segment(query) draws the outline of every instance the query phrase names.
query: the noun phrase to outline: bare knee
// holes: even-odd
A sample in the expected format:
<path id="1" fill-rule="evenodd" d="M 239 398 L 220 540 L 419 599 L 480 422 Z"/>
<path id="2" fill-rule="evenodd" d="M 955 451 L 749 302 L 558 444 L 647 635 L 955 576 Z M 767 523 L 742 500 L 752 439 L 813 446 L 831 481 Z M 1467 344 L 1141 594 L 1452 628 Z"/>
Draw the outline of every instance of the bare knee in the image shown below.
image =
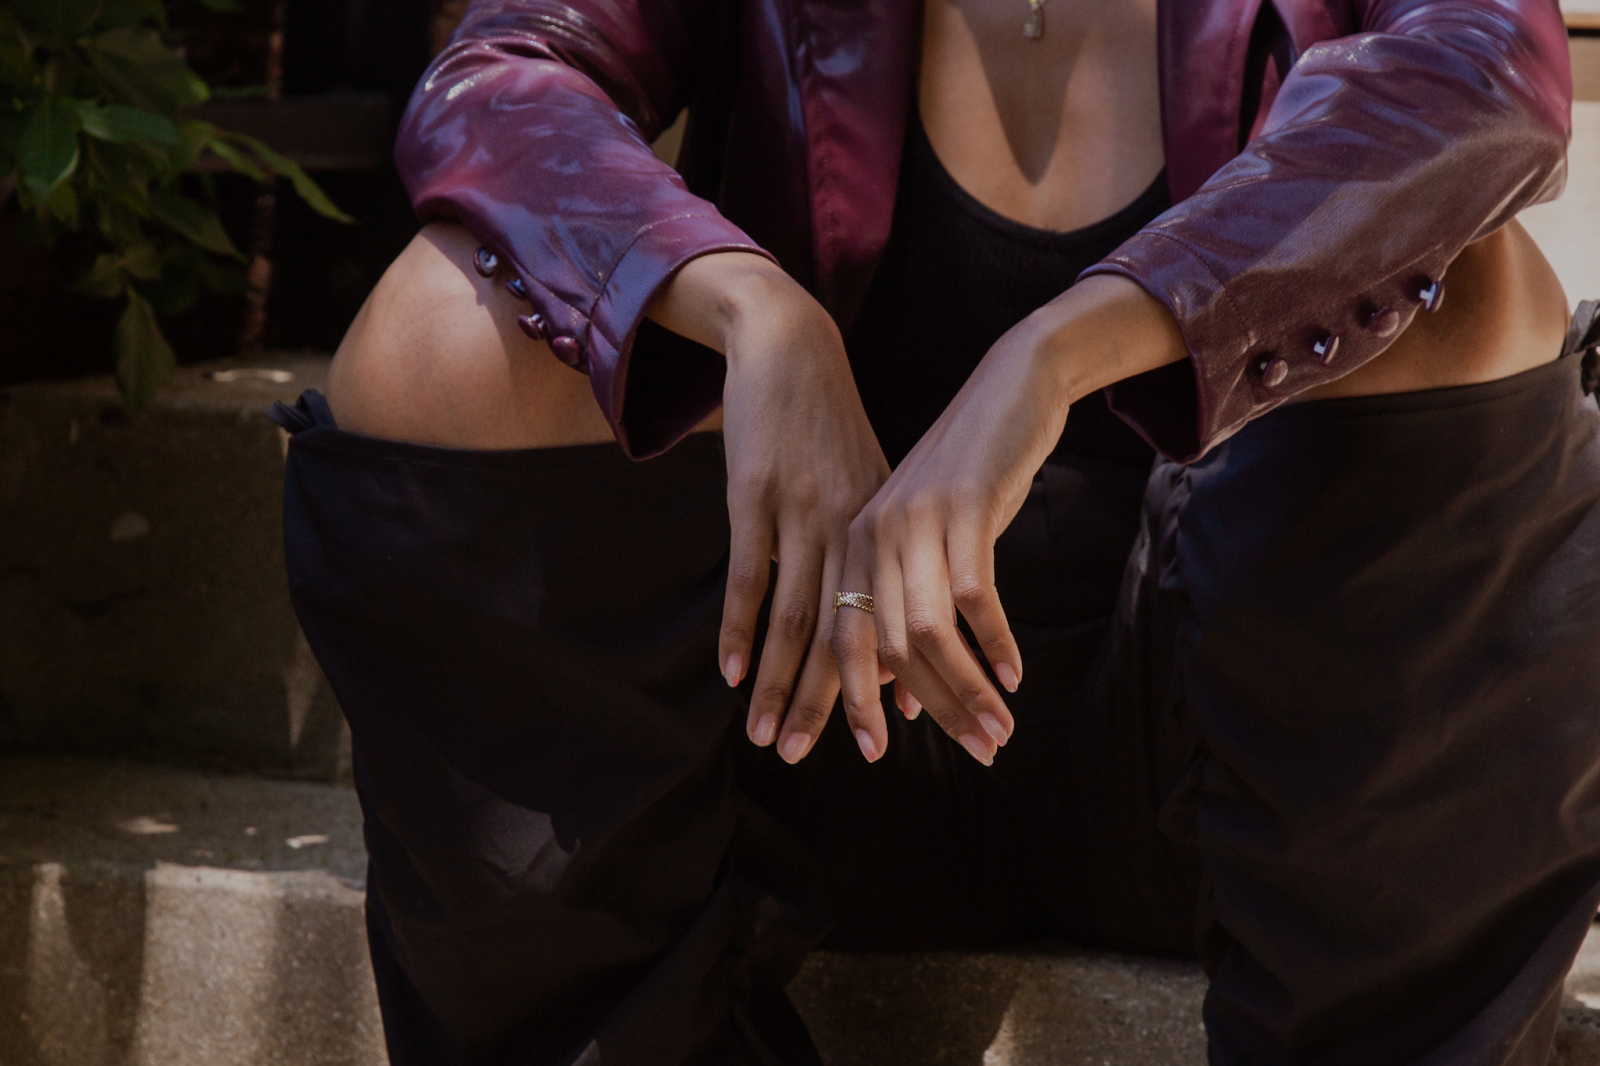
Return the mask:
<path id="1" fill-rule="evenodd" d="M 528 339 L 515 324 L 527 305 L 504 290 L 504 277 L 484 279 L 471 267 L 476 241 L 460 226 L 436 222 L 424 228 L 385 273 L 352 324 L 335 357 L 328 381 L 328 401 L 341 428 L 374 436 L 448 446 L 487 449 L 539 447 L 607 441 L 613 436 L 591 393 L 588 377 L 562 364 L 544 343 Z"/>

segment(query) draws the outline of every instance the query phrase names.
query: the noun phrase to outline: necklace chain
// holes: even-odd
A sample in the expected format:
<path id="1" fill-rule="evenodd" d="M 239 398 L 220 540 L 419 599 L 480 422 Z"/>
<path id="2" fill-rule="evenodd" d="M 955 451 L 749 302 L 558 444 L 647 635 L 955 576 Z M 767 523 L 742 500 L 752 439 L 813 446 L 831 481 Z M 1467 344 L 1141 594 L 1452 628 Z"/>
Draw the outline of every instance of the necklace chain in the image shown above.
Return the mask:
<path id="1" fill-rule="evenodd" d="M 1023 36 L 1029 40 L 1038 40 L 1043 37 L 1045 30 L 1045 19 L 1043 7 L 1045 0 L 1028 0 L 1030 11 L 1023 25 Z"/>

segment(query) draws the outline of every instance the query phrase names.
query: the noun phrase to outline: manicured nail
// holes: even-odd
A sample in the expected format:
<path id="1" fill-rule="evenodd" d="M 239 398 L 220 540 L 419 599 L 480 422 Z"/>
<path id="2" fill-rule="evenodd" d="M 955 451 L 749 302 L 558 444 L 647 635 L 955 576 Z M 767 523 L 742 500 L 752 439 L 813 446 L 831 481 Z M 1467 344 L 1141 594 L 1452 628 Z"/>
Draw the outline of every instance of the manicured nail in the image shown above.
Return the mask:
<path id="1" fill-rule="evenodd" d="M 793 734 L 782 743 L 780 750 L 780 757 L 790 764 L 797 763 L 807 752 L 812 743 L 809 735 L 797 732 Z"/>
<path id="2" fill-rule="evenodd" d="M 917 719 L 923 710 L 922 706 L 915 696 L 907 692 L 905 695 L 905 705 L 903 709 L 904 715 L 908 721 L 913 721 Z"/>
<path id="3" fill-rule="evenodd" d="M 1011 693 L 1015 693 L 1019 686 L 1019 680 L 1016 673 L 1009 663 L 1001 662 L 993 666 L 996 677 L 1004 688 Z"/>
<path id="4" fill-rule="evenodd" d="M 879 756 L 873 739 L 869 732 L 863 729 L 856 729 L 854 734 L 863 755 L 869 763 L 876 761 Z"/>
<path id="5" fill-rule="evenodd" d="M 993 766 L 993 757 L 989 752 L 987 744 L 975 735 L 967 734 L 959 738 L 959 742 L 973 757 L 986 766 Z"/>
<path id="6" fill-rule="evenodd" d="M 977 715 L 977 720 L 986 733 L 994 740 L 997 746 L 1004 746 L 1008 740 L 1008 736 L 1002 724 L 993 715 L 986 713 Z"/>
<path id="7" fill-rule="evenodd" d="M 752 739 L 756 745 L 764 747 L 771 744 L 775 738 L 777 730 L 777 720 L 775 715 L 764 715 L 759 719 L 754 731 Z"/>
<path id="8" fill-rule="evenodd" d="M 742 657 L 738 654 L 733 654 L 727 658 L 725 666 L 724 676 L 729 687 L 737 687 L 742 677 L 743 664 Z"/>

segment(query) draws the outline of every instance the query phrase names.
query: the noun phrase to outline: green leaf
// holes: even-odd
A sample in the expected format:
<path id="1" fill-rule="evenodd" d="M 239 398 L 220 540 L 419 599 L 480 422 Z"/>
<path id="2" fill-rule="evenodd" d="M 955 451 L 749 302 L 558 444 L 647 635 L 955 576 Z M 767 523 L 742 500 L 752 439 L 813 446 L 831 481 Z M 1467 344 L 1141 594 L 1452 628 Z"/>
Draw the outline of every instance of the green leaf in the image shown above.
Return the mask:
<path id="1" fill-rule="evenodd" d="M 169 113 L 204 102 L 210 96 L 206 86 L 179 55 L 165 45 L 156 30 L 126 27 L 103 32 L 83 43 L 83 50 L 97 71 L 110 87 L 132 104 L 150 111 Z"/>
<path id="2" fill-rule="evenodd" d="M 131 415 L 136 415 L 147 406 L 161 386 L 171 379 L 176 369 L 176 356 L 159 328 L 153 307 L 133 289 L 127 291 L 127 306 L 116 327 L 117 380 L 124 406 Z"/>
<path id="3" fill-rule="evenodd" d="M 51 214 L 69 229 L 76 229 L 79 213 L 78 199 L 71 182 L 63 182 L 53 190 L 45 204 Z"/>
<path id="4" fill-rule="evenodd" d="M 97 256 L 91 269 L 76 280 L 75 287 L 80 291 L 90 295 L 109 298 L 121 295 L 127 284 L 127 280 L 122 270 L 118 265 L 118 257 L 111 253 L 102 253 Z"/>
<path id="5" fill-rule="evenodd" d="M 212 151 L 240 173 L 257 181 L 266 181 L 270 175 L 265 170 L 248 157 L 236 149 L 220 136 L 215 136 L 205 144 Z"/>
<path id="6" fill-rule="evenodd" d="M 347 224 L 354 224 L 356 220 L 338 209 L 326 195 L 298 165 L 270 148 L 259 139 L 231 132 L 229 138 L 248 147 L 271 171 L 290 181 L 297 194 L 316 212 L 330 219 Z"/>
<path id="7" fill-rule="evenodd" d="M 78 119 L 77 111 L 69 102 L 56 98 L 47 98 L 27 120 L 22 130 L 16 154 L 24 185 L 37 200 L 46 201 L 54 190 L 75 172 L 79 159 L 79 146 L 77 137 Z"/>
<path id="8" fill-rule="evenodd" d="M 36 33 L 55 42 L 65 42 L 87 31 L 100 13 L 102 0 L 7 0 L 7 5 L 21 22 Z"/>
<path id="9" fill-rule="evenodd" d="M 170 191 L 156 191 L 150 195 L 150 206 L 153 216 L 187 238 L 202 249 L 243 261 L 243 257 L 232 242 L 215 213 L 209 207 Z"/>
<path id="10" fill-rule="evenodd" d="M 201 153 L 216 135 L 216 128 L 208 123 L 195 120 L 180 120 L 177 124 L 179 143 L 176 149 L 168 153 L 170 164 L 174 173 L 186 170 L 193 166 Z"/>
<path id="11" fill-rule="evenodd" d="M 147 241 L 127 248 L 118 259 L 118 265 L 130 275 L 135 278 L 148 281 L 159 278 L 163 270 L 162 256 L 154 244 Z"/>
<path id="12" fill-rule="evenodd" d="M 102 140 L 116 143 L 141 142 L 165 146 L 176 146 L 180 143 L 178 130 L 175 124 L 165 116 L 127 105 L 114 105 L 102 107 L 86 101 L 80 101 L 77 106 L 83 132 Z"/>

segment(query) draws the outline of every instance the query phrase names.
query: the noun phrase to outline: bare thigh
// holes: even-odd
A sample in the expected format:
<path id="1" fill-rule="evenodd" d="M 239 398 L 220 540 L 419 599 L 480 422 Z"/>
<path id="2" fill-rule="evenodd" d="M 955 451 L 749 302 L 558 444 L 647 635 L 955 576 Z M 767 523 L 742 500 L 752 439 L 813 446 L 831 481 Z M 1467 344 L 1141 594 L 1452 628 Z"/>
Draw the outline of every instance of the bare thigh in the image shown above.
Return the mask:
<path id="1" fill-rule="evenodd" d="M 385 273 L 348 330 L 331 367 L 326 398 L 341 428 L 368 435 L 427 444 L 476 449 L 519 449 L 605 442 L 614 437 L 592 394 L 588 377 L 562 363 L 543 342 L 535 342 L 520 331 L 515 319 L 529 307 L 503 288 L 509 274 L 483 279 L 471 264 L 478 243 L 461 226 L 434 222 L 424 228 Z M 699 428 L 718 428 L 721 412 Z"/>

